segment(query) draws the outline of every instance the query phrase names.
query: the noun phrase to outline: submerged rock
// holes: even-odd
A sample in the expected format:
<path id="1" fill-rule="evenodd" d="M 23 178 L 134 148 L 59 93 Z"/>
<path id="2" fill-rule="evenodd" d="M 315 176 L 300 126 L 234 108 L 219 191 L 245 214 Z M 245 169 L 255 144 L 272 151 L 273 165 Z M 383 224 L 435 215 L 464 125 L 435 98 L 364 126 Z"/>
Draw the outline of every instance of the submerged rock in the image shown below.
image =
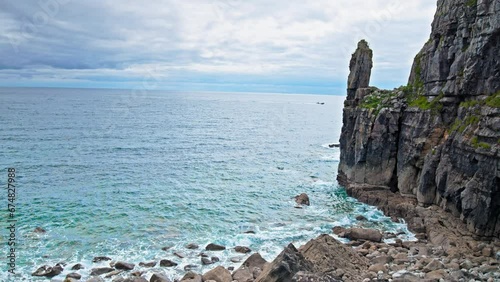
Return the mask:
<path id="1" fill-rule="evenodd" d="M 94 257 L 92 261 L 93 262 L 95 263 L 103 261 L 111 261 L 112 259 L 108 257 L 104 256 L 97 256 L 99 257 Z"/>
<path id="2" fill-rule="evenodd" d="M 309 206 L 310 204 L 309 196 L 305 193 L 303 193 L 295 197 L 295 200 L 297 204 L 301 205 L 305 205 Z"/>
<path id="3" fill-rule="evenodd" d="M 153 262 L 141 262 L 140 261 L 139 266 L 150 268 L 154 267 L 157 263 L 156 261 L 151 261 Z"/>

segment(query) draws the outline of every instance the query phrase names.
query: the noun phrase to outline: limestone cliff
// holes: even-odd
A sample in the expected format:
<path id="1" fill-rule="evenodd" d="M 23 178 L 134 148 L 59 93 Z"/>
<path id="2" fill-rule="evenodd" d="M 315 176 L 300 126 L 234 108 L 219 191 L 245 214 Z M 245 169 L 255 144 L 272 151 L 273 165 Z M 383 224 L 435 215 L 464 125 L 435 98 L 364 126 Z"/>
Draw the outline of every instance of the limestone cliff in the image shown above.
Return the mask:
<path id="1" fill-rule="evenodd" d="M 500 0 L 438 0 L 437 9 L 429 40 L 415 58 L 407 86 L 389 91 L 368 87 L 372 64 L 372 52 L 365 41 L 361 41 L 351 60 L 348 93 L 344 108 L 342 133 L 340 141 L 341 151 L 338 179 L 353 194 L 353 190 L 387 189 L 406 197 L 414 198 L 421 206 L 437 205 L 458 217 L 467 224 L 467 229 L 478 236 L 500 238 Z"/>

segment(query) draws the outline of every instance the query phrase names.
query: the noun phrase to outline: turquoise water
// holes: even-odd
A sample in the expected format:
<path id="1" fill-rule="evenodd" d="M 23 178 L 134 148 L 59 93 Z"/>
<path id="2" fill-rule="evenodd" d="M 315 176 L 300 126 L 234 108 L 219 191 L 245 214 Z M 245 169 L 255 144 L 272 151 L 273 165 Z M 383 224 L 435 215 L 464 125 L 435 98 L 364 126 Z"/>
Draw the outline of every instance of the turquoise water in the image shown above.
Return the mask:
<path id="1" fill-rule="evenodd" d="M 335 181 L 339 155 L 338 148 L 330 149 L 326 144 L 339 142 L 344 97 L 305 95 L 146 92 L 139 93 L 123 90 L 27 89 L 0 89 L 0 143 L 1 183 L 7 183 L 7 167 L 14 167 L 17 171 L 17 276 L 8 276 L 6 263 L 1 263 L 0 281 L 41 281 L 47 279 L 31 277 L 30 273 L 43 264 L 51 265 L 63 261 L 69 265 L 83 263 L 87 270 L 78 271 L 86 278 L 89 268 L 106 265 L 91 263 L 93 256 L 105 256 L 134 263 L 169 258 L 179 263 L 178 267 L 146 269 L 147 278 L 154 272 L 164 272 L 172 278 L 182 275 L 186 264 L 200 264 L 199 251 L 185 250 L 184 244 L 196 243 L 202 246 L 213 242 L 232 247 L 244 244 L 270 260 L 290 241 L 299 245 L 337 225 L 356 225 L 355 215 L 363 214 L 372 221 L 366 225 L 394 232 L 407 231 L 406 225 L 393 223 L 374 208 L 359 203 L 348 197 Z M 309 193 L 312 206 L 297 210 L 292 197 L 303 192 Z M 216 254 L 224 266 L 239 266 L 228 259 L 243 256 L 227 250 Z M 3 247 L 9 234 L 2 227 L 1 238 Z M 40 236 L 32 231 L 39 226 L 48 232 Z M 176 250 L 187 256 L 179 260 L 172 254 Z M 3 194 L 0 203 L 7 208 L 7 193 Z M 200 273 L 215 266 L 194 269 Z M 56 278 L 63 279 L 70 267 Z M 169 251 L 161 251 L 164 246 L 173 246 Z M 8 214 L 2 209 L 1 215 L 5 220 Z M 2 258 L 9 250 L 4 246 Z"/>

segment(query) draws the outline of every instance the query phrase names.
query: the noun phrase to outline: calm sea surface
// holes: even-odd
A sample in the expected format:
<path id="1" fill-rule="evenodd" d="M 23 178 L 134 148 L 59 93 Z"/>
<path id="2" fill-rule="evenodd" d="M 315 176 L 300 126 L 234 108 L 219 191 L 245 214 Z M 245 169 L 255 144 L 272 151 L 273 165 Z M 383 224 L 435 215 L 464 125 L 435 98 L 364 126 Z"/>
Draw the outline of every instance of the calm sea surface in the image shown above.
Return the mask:
<path id="1" fill-rule="evenodd" d="M 218 264 L 238 267 L 229 258 L 245 257 L 229 249 L 237 245 L 248 246 L 270 260 L 290 241 L 299 245 L 322 233 L 331 233 L 331 228 L 337 225 L 349 226 L 360 224 L 354 218 L 361 214 L 371 220 L 363 225 L 394 232 L 407 231 L 406 225 L 393 223 L 378 211 L 347 197 L 335 180 L 339 156 L 338 148 L 329 149 L 327 144 L 339 142 L 344 97 L 332 96 L 266 94 L 175 93 L 151 91 L 139 94 L 123 90 L 34 89 L 0 89 L 0 184 L 7 186 L 7 168 L 13 167 L 17 170 L 16 225 L 17 276 L 7 276 L 7 192 L 4 188 L 0 200 L 2 227 L 0 233 L 2 254 L 0 281 L 42 281 L 46 279 L 32 277 L 30 273 L 43 264 L 68 263 L 65 271 L 58 277 L 62 281 L 74 263 L 83 263 L 87 269 L 78 271 L 87 279 L 89 268 L 108 264 L 91 262 L 94 256 L 105 256 L 137 264 L 143 261 L 170 259 L 178 263 L 178 267 L 145 269 L 148 277 L 154 272 L 162 272 L 173 278 L 183 274 L 185 264 L 200 264 L 199 252 L 185 249 L 186 243 L 196 243 L 202 247 L 212 242 L 227 246 L 228 250 L 215 253 L 221 260 Z M 311 197 L 311 207 L 297 209 L 292 197 L 305 191 Z M 43 227 L 47 232 L 41 235 L 33 232 L 36 227 Z M 173 256 L 175 250 L 187 256 L 183 259 Z M 194 269 L 200 273 L 213 266 Z M 173 247 L 166 252 L 160 249 L 167 246 Z"/>

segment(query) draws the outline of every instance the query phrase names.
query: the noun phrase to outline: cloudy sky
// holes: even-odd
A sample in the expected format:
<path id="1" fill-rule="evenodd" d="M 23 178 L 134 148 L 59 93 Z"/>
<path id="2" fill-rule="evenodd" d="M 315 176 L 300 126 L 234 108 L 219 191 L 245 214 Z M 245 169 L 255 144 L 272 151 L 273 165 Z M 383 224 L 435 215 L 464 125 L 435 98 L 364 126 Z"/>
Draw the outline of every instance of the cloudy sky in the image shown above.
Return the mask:
<path id="1" fill-rule="evenodd" d="M 0 86 L 20 86 L 165 89 L 179 91 L 229 91 L 344 94 L 350 56 L 360 39 L 366 38 L 374 51 L 374 65 L 371 84 L 381 87 L 392 88 L 406 83 L 413 57 L 427 40 L 436 4 L 436 0 L 310 0 L 159 0 L 155 1 L 67 0 L 43 0 L 21 1 L 0 0 Z"/>

